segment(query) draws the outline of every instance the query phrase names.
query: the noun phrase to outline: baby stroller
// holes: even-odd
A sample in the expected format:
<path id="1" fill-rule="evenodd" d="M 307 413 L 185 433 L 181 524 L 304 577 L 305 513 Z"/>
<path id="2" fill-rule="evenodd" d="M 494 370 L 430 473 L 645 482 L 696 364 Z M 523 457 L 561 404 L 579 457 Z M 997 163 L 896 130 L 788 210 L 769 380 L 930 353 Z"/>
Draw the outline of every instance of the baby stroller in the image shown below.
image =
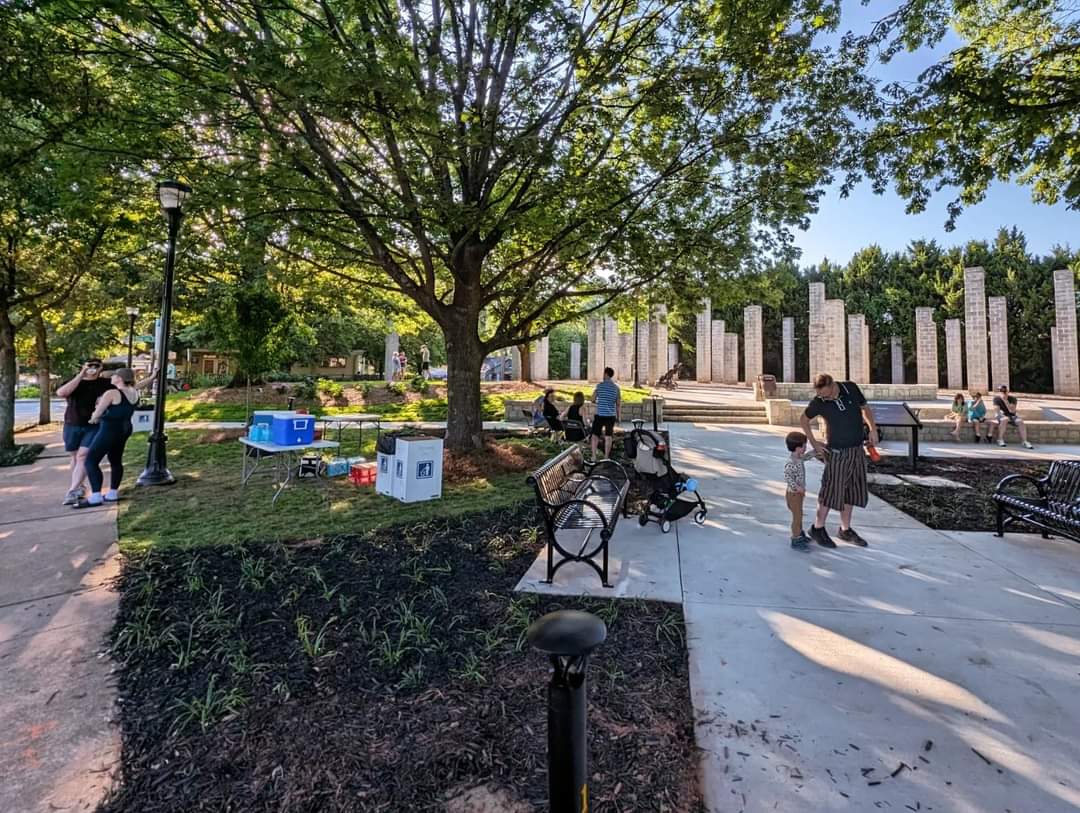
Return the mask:
<path id="1" fill-rule="evenodd" d="M 643 527 L 651 521 L 658 523 L 663 534 L 670 532 L 672 523 L 693 513 L 695 524 L 703 525 L 707 516 L 707 508 L 696 488 L 696 481 L 676 472 L 671 464 L 669 448 L 661 435 L 643 428 L 643 420 L 632 420 L 634 427 L 626 442 L 628 456 L 633 457 L 635 469 L 652 488 L 645 507 L 639 516 L 639 524 Z"/>

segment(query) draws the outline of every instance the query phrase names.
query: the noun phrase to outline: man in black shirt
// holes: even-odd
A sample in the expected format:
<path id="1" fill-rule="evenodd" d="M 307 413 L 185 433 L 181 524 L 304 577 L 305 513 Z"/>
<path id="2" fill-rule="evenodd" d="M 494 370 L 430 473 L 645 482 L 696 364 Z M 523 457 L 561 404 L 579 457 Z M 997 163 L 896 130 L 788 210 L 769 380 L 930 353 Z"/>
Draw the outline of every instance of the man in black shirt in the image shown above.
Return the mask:
<path id="1" fill-rule="evenodd" d="M 819 374 L 814 381 L 816 396 L 808 405 L 799 422 L 809 442 L 825 463 L 815 520 L 809 535 L 823 547 L 837 547 L 824 528 L 829 510 L 840 511 L 839 539 L 864 547 L 868 544 L 850 525 L 854 506 L 865 507 L 868 500 L 865 454 L 863 450 L 864 436 L 864 421 L 869 427 L 869 443 L 877 446 L 878 438 L 873 413 L 859 387 L 852 382 L 836 382 L 829 374 Z M 827 446 L 815 437 L 810 421 L 819 415 L 824 419 L 827 427 Z"/>
<path id="2" fill-rule="evenodd" d="M 996 423 L 997 441 L 999 447 L 1006 447 L 1005 436 L 1009 425 L 1015 426 L 1025 448 L 1034 449 L 1033 445 L 1028 441 L 1026 427 L 1022 419 L 1017 413 L 1017 398 L 1009 393 L 1009 387 L 1003 384 L 999 388 L 999 394 L 994 397 L 993 403 L 997 411 Z"/>
<path id="3" fill-rule="evenodd" d="M 84 464 L 89 447 L 97 428 L 89 422 L 99 397 L 113 387 L 108 378 L 101 376 L 102 364 L 101 359 L 91 358 L 86 361 L 76 377 L 59 387 L 56 395 L 67 399 L 64 421 L 63 435 L 65 450 L 71 453 L 71 468 L 72 478 L 70 488 L 63 502 L 64 505 L 72 505 L 78 502 L 85 473 Z"/>

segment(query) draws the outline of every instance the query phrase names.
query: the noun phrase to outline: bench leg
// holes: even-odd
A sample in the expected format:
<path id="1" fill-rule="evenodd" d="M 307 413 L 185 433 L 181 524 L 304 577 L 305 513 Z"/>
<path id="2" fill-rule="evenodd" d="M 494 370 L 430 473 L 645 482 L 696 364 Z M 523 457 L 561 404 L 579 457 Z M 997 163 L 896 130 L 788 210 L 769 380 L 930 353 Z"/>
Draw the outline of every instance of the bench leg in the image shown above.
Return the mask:
<path id="1" fill-rule="evenodd" d="M 1004 523 L 1003 508 L 1001 504 L 997 502 L 996 507 L 996 531 L 995 536 L 999 537 L 999 538 L 1004 536 Z"/>
<path id="2" fill-rule="evenodd" d="M 554 551 L 555 545 L 553 532 L 549 532 L 549 538 L 547 548 L 547 577 L 545 583 L 550 584 L 553 582 L 554 570 Z"/>
<path id="3" fill-rule="evenodd" d="M 606 531 L 601 533 L 602 541 L 602 570 L 601 575 L 603 587 L 608 588 L 612 587 L 608 580 L 609 562 L 609 542 L 610 536 Z"/>

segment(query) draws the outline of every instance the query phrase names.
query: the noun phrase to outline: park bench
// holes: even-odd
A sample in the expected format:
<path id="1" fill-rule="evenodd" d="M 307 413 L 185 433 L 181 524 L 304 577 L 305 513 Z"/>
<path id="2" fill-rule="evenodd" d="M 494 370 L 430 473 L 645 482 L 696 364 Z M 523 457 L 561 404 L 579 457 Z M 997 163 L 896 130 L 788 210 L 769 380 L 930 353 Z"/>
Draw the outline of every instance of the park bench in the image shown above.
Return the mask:
<path id="1" fill-rule="evenodd" d="M 1080 542 L 1080 461 L 1053 461 L 1046 477 L 1038 478 L 1021 474 L 1008 475 L 999 482 L 992 497 L 996 507 L 996 536 L 1003 537 L 1006 526 L 1015 521 L 1023 522 L 1040 528 L 1045 539 L 1052 532 Z M 1038 495 L 1014 493 L 1009 486 L 1021 482 L 1026 482 L 1034 485 Z"/>
<path id="2" fill-rule="evenodd" d="M 537 501 L 543 516 L 549 542 L 547 556 L 547 575 L 545 583 L 551 583 L 557 570 L 568 562 L 584 562 L 599 574 L 604 587 L 612 587 L 608 582 L 608 547 L 620 514 L 624 514 L 630 479 L 625 469 L 613 461 L 588 462 L 580 447 L 572 445 L 545 463 L 528 477 L 527 482 L 535 489 Z M 563 531 L 584 531 L 585 535 L 576 553 L 566 550 L 556 536 Z M 593 540 L 594 532 L 599 532 L 599 542 Z M 601 564 L 596 563 L 597 556 L 601 558 Z"/>

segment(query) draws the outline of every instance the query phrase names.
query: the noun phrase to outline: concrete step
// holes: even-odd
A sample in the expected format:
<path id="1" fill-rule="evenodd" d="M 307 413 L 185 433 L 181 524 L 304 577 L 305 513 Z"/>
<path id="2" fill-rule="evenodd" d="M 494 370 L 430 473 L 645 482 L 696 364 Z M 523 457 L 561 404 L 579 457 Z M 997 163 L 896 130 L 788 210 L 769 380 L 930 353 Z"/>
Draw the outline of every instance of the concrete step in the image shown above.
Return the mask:
<path id="1" fill-rule="evenodd" d="M 680 422 L 714 424 L 768 424 L 767 416 L 761 415 L 731 416 L 699 415 L 692 414 L 672 416 L 665 412 L 664 417 L 665 422 Z"/>
<path id="2" fill-rule="evenodd" d="M 764 414 L 766 410 L 764 405 L 704 405 L 682 404 L 664 404 L 664 413 L 677 412 L 710 413 L 708 412 L 739 414 Z"/>

